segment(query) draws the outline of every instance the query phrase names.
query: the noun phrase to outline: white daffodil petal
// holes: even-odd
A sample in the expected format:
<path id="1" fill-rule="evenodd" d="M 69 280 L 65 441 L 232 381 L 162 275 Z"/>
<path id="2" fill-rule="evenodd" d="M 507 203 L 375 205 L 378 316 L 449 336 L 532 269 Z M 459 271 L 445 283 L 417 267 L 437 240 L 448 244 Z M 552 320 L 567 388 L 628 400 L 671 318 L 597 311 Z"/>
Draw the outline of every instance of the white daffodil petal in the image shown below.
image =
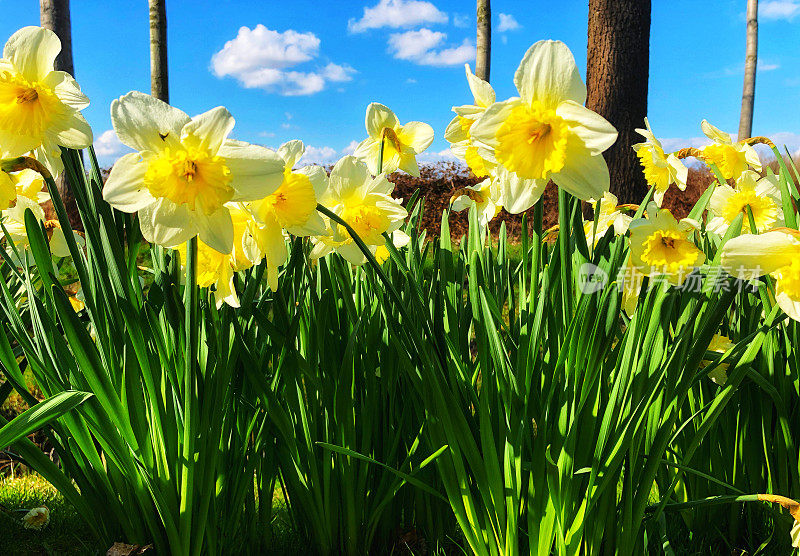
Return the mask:
<path id="1" fill-rule="evenodd" d="M 60 121 L 60 125 L 54 127 L 47 132 L 55 142 L 65 147 L 75 149 L 81 149 L 89 147 L 93 141 L 93 134 L 90 126 L 82 114 L 77 111 L 72 111 L 72 114 Z"/>
<path id="2" fill-rule="evenodd" d="M 230 253 L 233 248 L 234 234 L 232 218 L 227 207 L 223 207 L 208 216 L 200 212 L 195 212 L 195 220 L 198 230 L 199 237 L 205 244 L 221 253 Z"/>
<path id="3" fill-rule="evenodd" d="M 434 132 L 431 126 L 425 123 L 416 121 L 412 121 L 403 125 L 398 134 L 400 141 L 405 145 L 409 145 L 413 150 L 415 154 L 419 154 L 423 152 L 429 147 L 433 140 L 434 136 Z"/>
<path id="4" fill-rule="evenodd" d="M 742 279 L 752 279 L 766 274 L 770 274 L 785 266 L 787 266 L 800 255 L 800 240 L 789 233 L 773 231 L 758 235 L 746 234 L 729 240 L 724 244 L 721 259 L 721 265 L 732 276 Z"/>
<path id="5" fill-rule="evenodd" d="M 543 179 L 529 179 L 521 178 L 515 173 L 502 170 L 498 166 L 498 180 L 501 182 L 503 205 L 506 211 L 512 214 L 519 214 L 531 208 L 541 197 L 549 180 Z"/>
<path id="6" fill-rule="evenodd" d="M 586 98 L 586 88 L 581 78 L 573 56 L 568 47 L 561 41 L 544 40 L 536 43 L 529 48 L 522 60 L 515 74 L 514 82 L 523 100 L 527 103 L 538 101 L 548 108 L 555 109 L 562 101 L 571 100 L 581 105 L 585 104 Z"/>
<path id="7" fill-rule="evenodd" d="M 225 164 L 230 170 L 232 178 L 231 184 L 235 191 L 233 201 L 250 201 L 264 198 L 274 192 L 280 185 L 283 178 L 284 160 L 274 151 L 262 146 L 243 143 L 227 140 L 219 149 L 217 154 L 225 160 Z"/>
<path id="8" fill-rule="evenodd" d="M 479 78 L 472 73 L 468 64 L 465 64 L 465 68 L 468 84 L 473 96 L 476 105 L 480 107 L 485 108 L 494 103 L 496 99 L 495 92 L 491 85 L 487 82 Z"/>
<path id="9" fill-rule="evenodd" d="M 552 175 L 551 179 L 558 185 L 574 196 L 582 200 L 593 198 L 599 198 L 610 188 L 610 178 L 607 165 L 602 154 L 591 154 L 590 150 L 576 142 L 569 142 L 567 148 L 566 164 L 561 171 Z"/>
<path id="10" fill-rule="evenodd" d="M 183 205 L 177 205 L 166 199 L 162 198 L 153 203 L 142 208 L 138 213 L 142 235 L 148 242 L 167 247 L 174 247 L 187 241 L 197 235 L 197 227 L 193 225 L 190 211 Z"/>
<path id="11" fill-rule="evenodd" d="M 305 147 L 302 141 L 298 140 L 292 140 L 282 144 L 278 149 L 277 152 L 285 162 L 287 168 L 292 169 L 297 163 L 305 152 Z"/>
<path id="12" fill-rule="evenodd" d="M 365 123 L 366 129 L 369 135 L 374 138 L 379 138 L 383 128 L 389 128 L 393 129 L 399 125 L 397 117 L 389 108 L 382 104 L 378 103 L 371 103 L 368 107 L 366 112 Z"/>
<path id="13" fill-rule="evenodd" d="M 496 135 L 498 129 L 506 120 L 513 109 L 521 104 L 520 98 L 513 98 L 506 101 L 496 103 L 490 106 L 472 125 L 470 129 L 470 134 L 474 142 L 482 143 L 491 149 L 493 149 L 498 146 L 498 141 Z M 489 160 L 495 161 L 494 153 Z"/>
<path id="14" fill-rule="evenodd" d="M 145 185 L 143 180 L 147 169 L 147 165 L 139 153 L 129 153 L 116 161 L 103 188 L 103 199 L 118 210 L 130 213 L 136 212 L 148 205 L 154 203 L 155 199 Z"/>
<path id="15" fill-rule="evenodd" d="M 234 118 L 226 108 L 219 106 L 192 118 L 190 122 L 184 125 L 181 132 L 181 141 L 185 144 L 205 149 L 211 153 L 216 154 L 227 138 L 235 123 Z"/>
<path id="16" fill-rule="evenodd" d="M 187 114 L 154 97 L 137 91 L 133 91 L 112 102 L 111 109 L 112 124 L 119 139 L 122 143 L 137 150 L 158 152 L 167 147 L 175 147 L 179 145 L 182 127 L 192 120 Z"/>
<path id="17" fill-rule="evenodd" d="M 34 26 L 28 26 L 20 29 L 11 36 L 6 43 L 3 52 L 3 58 L 7 59 L 22 75 L 28 82 L 35 82 L 43 80 L 53 69 L 55 59 L 61 51 L 61 43 L 54 31 Z"/>
<path id="18" fill-rule="evenodd" d="M 572 101 L 565 101 L 560 104 L 556 110 L 557 115 L 561 117 L 569 123 L 571 132 L 579 137 L 593 154 L 601 153 L 610 147 L 617 140 L 617 131 L 607 120 L 598 114 Z"/>
<path id="19" fill-rule="evenodd" d="M 61 102 L 76 110 L 81 110 L 89 106 L 90 102 L 88 97 L 82 92 L 79 86 L 73 77 L 67 73 L 62 71 L 51 71 L 44 80 L 44 85 L 53 89 Z"/>

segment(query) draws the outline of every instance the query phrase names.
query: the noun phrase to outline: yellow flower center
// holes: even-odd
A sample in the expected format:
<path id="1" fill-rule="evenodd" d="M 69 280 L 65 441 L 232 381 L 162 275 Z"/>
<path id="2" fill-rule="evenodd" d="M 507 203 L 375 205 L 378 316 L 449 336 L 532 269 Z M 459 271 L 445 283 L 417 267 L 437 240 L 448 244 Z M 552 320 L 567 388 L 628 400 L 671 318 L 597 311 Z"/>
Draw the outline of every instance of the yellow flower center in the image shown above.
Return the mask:
<path id="1" fill-rule="evenodd" d="M 641 257 L 642 261 L 648 266 L 660 269 L 670 273 L 674 273 L 691 266 L 696 262 L 698 253 L 696 246 L 680 233 L 673 230 L 658 230 L 649 236 L 644 243 L 644 250 Z"/>
<path id="2" fill-rule="evenodd" d="M 734 179 L 739 177 L 748 167 L 744 152 L 733 145 L 722 144 L 714 143 L 704 148 L 702 152 L 706 161 L 715 164 L 726 179 Z"/>
<path id="3" fill-rule="evenodd" d="M 375 206 L 365 205 L 362 204 L 345 210 L 342 217 L 355 231 L 365 243 L 372 245 L 380 245 L 384 243 L 383 233 L 386 232 L 390 224 L 390 220 L 382 210 Z M 347 231 L 342 228 L 339 232 L 345 237 L 349 237 Z"/>
<path id="4" fill-rule="evenodd" d="M 259 208 L 259 216 L 262 221 L 266 220 L 269 214 L 274 214 L 282 228 L 302 225 L 306 223 L 309 217 L 316 209 L 317 202 L 315 192 L 308 176 L 287 170 L 280 186 L 275 192 L 267 197 Z"/>
<path id="5" fill-rule="evenodd" d="M 402 144 L 397 134 L 394 129 L 386 127 L 382 129 L 381 134 L 383 149 L 384 162 L 395 153 L 402 153 Z"/>
<path id="6" fill-rule="evenodd" d="M 465 155 L 466 163 L 476 177 L 486 177 L 489 173 L 484 160 L 478 153 L 477 147 L 469 146 L 466 151 Z"/>
<path id="7" fill-rule="evenodd" d="M 650 146 L 646 146 L 639 149 L 637 155 L 643 168 L 643 172 L 647 183 L 659 191 L 666 191 L 670 184 L 671 180 L 669 168 L 666 164 L 662 165 L 657 165 L 654 161 L 654 156 L 659 156 L 665 160 L 663 153 L 659 153 Z"/>
<path id="8" fill-rule="evenodd" d="M 145 174 L 144 181 L 153 196 L 166 198 L 179 205 L 184 204 L 192 211 L 202 210 L 207 216 L 213 213 L 233 198 L 234 190 L 230 185 L 232 175 L 223 158 L 210 154 L 204 149 L 183 148 L 176 151 L 167 148 L 149 161 Z"/>
<path id="9" fill-rule="evenodd" d="M 14 75 L 9 72 L 3 72 L 0 76 L 0 129 L 15 134 L 30 137 L 36 137 L 43 136 L 56 117 L 66 109 L 52 90 L 37 82 L 31 83 L 18 75 Z"/>
<path id="10" fill-rule="evenodd" d="M 457 116 L 461 129 L 469 138 L 469 133 L 472 125 L 475 121 L 475 120 L 461 116 Z"/>
<path id="11" fill-rule="evenodd" d="M 794 258 L 790 264 L 782 268 L 778 271 L 779 276 L 776 285 L 776 294 L 781 293 L 785 293 L 794 301 L 800 301 L 800 259 Z"/>
<path id="12" fill-rule="evenodd" d="M 737 190 L 735 194 L 729 199 L 724 207 L 721 216 L 730 224 L 740 213 L 744 213 L 743 226 L 743 233 L 750 233 L 750 220 L 746 209 L 749 207 L 752 212 L 757 231 L 763 231 L 772 226 L 776 222 L 778 215 L 778 207 L 774 200 L 766 196 L 758 196 L 752 187 L 746 187 Z"/>
<path id="13" fill-rule="evenodd" d="M 496 157 L 508 170 L 517 173 L 520 177 L 532 179 L 546 179 L 553 173 L 559 172 L 565 165 L 568 134 L 568 126 L 564 120 L 556 114 L 555 110 L 543 107 L 538 101 L 530 105 L 519 105 L 513 108 L 509 116 L 496 132 L 498 143 L 496 150 Z"/>

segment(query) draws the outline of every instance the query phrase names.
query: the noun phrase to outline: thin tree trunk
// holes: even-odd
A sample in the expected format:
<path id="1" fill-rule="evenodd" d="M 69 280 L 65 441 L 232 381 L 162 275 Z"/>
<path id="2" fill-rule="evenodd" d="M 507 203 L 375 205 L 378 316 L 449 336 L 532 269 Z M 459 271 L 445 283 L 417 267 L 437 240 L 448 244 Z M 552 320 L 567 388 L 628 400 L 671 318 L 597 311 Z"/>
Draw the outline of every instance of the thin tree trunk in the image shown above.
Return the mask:
<path id="1" fill-rule="evenodd" d="M 491 13 L 490 0 L 477 0 L 477 17 L 476 66 L 475 75 L 480 78 L 488 82 L 490 78 L 491 36 Z"/>
<path id="2" fill-rule="evenodd" d="M 646 193 L 647 187 L 640 164 L 631 146 L 642 139 L 635 132 L 635 128 L 643 126 L 647 110 L 651 0 L 589 0 L 588 50 L 587 55 L 587 106 L 607 119 L 619 132 L 618 140 L 604 154 L 610 171 L 611 189 L 623 203 L 636 203 L 641 201 Z"/>
<path id="3" fill-rule="evenodd" d="M 751 137 L 752 131 L 757 63 L 758 23 L 757 17 L 758 0 L 748 0 L 747 9 L 746 52 L 742 100 L 738 137 L 741 140 Z"/>
<path id="4" fill-rule="evenodd" d="M 67 72 L 74 77 L 74 66 L 72 53 L 70 7 L 69 0 L 40 0 L 40 22 L 42 27 L 51 30 L 56 33 L 61 43 L 61 52 L 56 58 L 54 65 L 54 70 Z M 69 217 L 73 230 L 83 230 L 82 225 L 73 193 L 66 179 L 65 171 L 55 181 Z M 51 206 L 45 206 L 49 218 L 53 216 Z"/>
<path id="5" fill-rule="evenodd" d="M 151 84 L 151 95 L 165 102 L 169 103 L 168 70 L 167 47 L 167 24 L 165 0 L 149 0 L 150 38 Z"/>

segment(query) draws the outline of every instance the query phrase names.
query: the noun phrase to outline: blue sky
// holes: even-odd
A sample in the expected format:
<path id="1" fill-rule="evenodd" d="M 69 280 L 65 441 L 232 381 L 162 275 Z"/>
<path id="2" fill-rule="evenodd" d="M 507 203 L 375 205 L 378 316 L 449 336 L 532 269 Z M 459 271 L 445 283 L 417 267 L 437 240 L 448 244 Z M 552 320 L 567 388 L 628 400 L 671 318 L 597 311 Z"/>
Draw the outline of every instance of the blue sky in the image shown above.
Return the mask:
<path id="1" fill-rule="evenodd" d="M 463 62 L 474 64 L 474 2 L 470 0 L 295 0 L 261 2 L 234 0 L 167 0 L 171 103 L 192 115 L 222 104 L 236 117 L 235 138 L 276 147 L 286 140 L 298 138 L 311 147 L 308 160 L 330 162 L 364 137 L 363 116 L 368 102 L 380 101 L 394 110 L 402 121 L 419 120 L 431 123 L 437 135 L 427 157 L 447 156 L 443 132 L 452 115 L 450 107 L 471 101 L 464 75 Z M 656 133 L 670 149 L 701 141 L 700 120 L 705 118 L 726 131 L 736 132 L 741 99 L 745 28 L 745 0 L 653 0 L 651 35 L 649 118 Z M 106 164 L 124 152 L 110 131 L 109 104 L 130 90 L 149 91 L 148 13 L 144 0 L 72 1 L 73 48 L 77 81 L 93 103 L 84 111 L 95 132 L 96 146 Z M 759 64 L 753 134 L 767 134 L 800 149 L 800 50 L 793 47 L 800 43 L 800 0 L 761 0 L 760 5 Z M 492 82 L 501 100 L 515 94 L 512 76 L 525 50 L 538 39 L 562 39 L 572 50 L 585 76 L 587 0 L 493 0 Z M 0 37 L 4 40 L 21 26 L 39 24 L 38 0 L 1 0 Z"/>

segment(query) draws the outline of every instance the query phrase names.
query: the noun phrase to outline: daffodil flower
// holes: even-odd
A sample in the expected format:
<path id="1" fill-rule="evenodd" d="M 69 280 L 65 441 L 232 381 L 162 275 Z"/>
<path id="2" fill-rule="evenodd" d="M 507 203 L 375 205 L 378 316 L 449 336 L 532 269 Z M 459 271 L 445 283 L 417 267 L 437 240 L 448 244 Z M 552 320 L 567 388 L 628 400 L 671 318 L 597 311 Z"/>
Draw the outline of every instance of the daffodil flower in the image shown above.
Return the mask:
<path id="1" fill-rule="evenodd" d="M 634 220 L 630 225 L 631 263 L 640 274 L 653 277 L 663 275 L 668 282 L 674 285 L 681 285 L 692 271 L 705 261 L 705 256 L 688 237 L 700 227 L 698 222 L 688 219 L 677 221 L 667 209 L 660 209 L 652 202 L 647 208 L 647 219 Z"/>
<path id="2" fill-rule="evenodd" d="M 714 142 L 702 149 L 702 158 L 708 162 L 715 164 L 725 179 L 737 179 L 746 169 L 751 168 L 760 172 L 762 167 L 759 157 L 754 148 L 745 142 L 733 142 L 730 135 L 713 126 L 708 121 L 702 120 L 701 126 L 703 133 Z"/>
<path id="3" fill-rule="evenodd" d="M 89 101 L 73 78 L 63 71 L 54 71 L 54 62 L 61 49 L 60 39 L 51 30 L 30 26 L 19 30 L 11 36 L 5 45 L 0 63 L 0 157 L 7 158 L 25 155 L 30 152 L 55 175 L 63 169 L 59 146 L 76 149 L 86 148 L 92 144 L 92 130 L 80 111 L 88 106 Z"/>
<path id="4" fill-rule="evenodd" d="M 40 530 L 48 525 L 50 518 L 50 513 L 48 507 L 38 507 L 32 509 L 25 514 L 22 519 L 24 528 L 35 530 Z"/>
<path id="5" fill-rule="evenodd" d="M 18 196 L 14 206 L 0 212 L 0 219 L 7 232 L 6 240 L 13 243 L 18 252 L 23 252 L 28 248 L 29 242 L 25 219 L 25 209 L 30 209 L 37 222 L 45 222 L 45 212 L 37 201 L 25 196 Z M 70 256 L 69 248 L 63 231 L 57 221 L 46 221 L 46 227 L 50 236 L 50 250 L 53 257 L 61 258 Z M 6 251 L 16 265 L 22 263 L 14 258 L 13 250 L 9 245 Z M 77 233 L 73 232 L 77 245 L 84 245 L 84 239 Z"/>
<path id="6" fill-rule="evenodd" d="M 700 364 L 703 368 L 713 364 L 713 368 L 708 372 L 707 376 L 716 384 L 723 387 L 727 381 L 727 375 L 728 363 L 716 364 L 708 361 L 704 361 Z M 712 339 L 707 349 L 709 351 L 722 355 L 731 349 L 735 345 L 727 336 L 717 333 Z"/>
<path id="7" fill-rule="evenodd" d="M 477 210 L 479 223 L 484 227 L 501 212 L 502 206 L 501 191 L 496 179 L 487 178 L 476 185 L 467 186 L 457 191 L 452 200 L 451 209 L 455 211 L 460 211 L 475 206 Z"/>
<path id="8" fill-rule="evenodd" d="M 330 175 L 328 188 L 321 198 L 319 202 L 349 224 L 373 253 L 379 246 L 384 245 L 384 233 L 391 234 L 400 228 L 408 214 L 399 201 L 389 196 L 394 186 L 383 173 L 373 178 L 365 165 L 352 156 L 347 156 L 338 161 Z M 310 258 L 318 258 L 334 250 L 354 265 L 364 264 L 366 258 L 344 227 L 328 221 L 327 233 L 313 238 L 315 245 Z"/>
<path id="9" fill-rule="evenodd" d="M 246 209 L 243 205 L 233 204 L 230 208 L 234 223 L 235 238 L 232 259 L 233 268 L 237 271 L 244 270 L 265 260 L 267 271 L 267 279 L 268 285 L 272 291 L 276 291 L 278 287 L 278 270 L 288 259 L 288 250 L 286 244 L 286 235 L 283 228 L 274 215 L 269 217 L 264 221 L 260 221 L 253 216 L 251 211 Z M 324 233 L 325 227 L 323 222 L 321 229 Z"/>
<path id="10" fill-rule="evenodd" d="M 486 109 L 494 103 L 496 98 L 494 90 L 489 83 L 479 78 L 472 73 L 468 64 L 465 64 L 467 80 L 474 99 L 474 104 L 470 105 L 454 106 L 452 109 L 456 114 L 445 130 L 445 139 L 451 144 L 450 149 L 455 156 L 466 163 L 467 165 L 478 178 L 488 176 L 489 172 L 496 164 L 482 157 L 477 146 L 472 143 L 470 132 L 471 126 Z"/>
<path id="11" fill-rule="evenodd" d="M 233 245 L 233 223 L 226 203 L 262 199 L 276 190 L 283 180 L 284 160 L 276 153 L 267 148 L 226 138 L 234 126 L 234 119 L 224 107 L 218 107 L 193 118 L 181 111 L 151 96 L 138 92 L 131 92 L 112 103 L 111 112 L 113 126 L 121 142 L 139 151 L 124 156 L 115 163 L 103 190 L 104 199 L 117 209 L 129 213 L 138 212 L 142 234 L 147 241 L 167 247 L 173 247 L 197 236 L 208 246 L 222 253 L 230 253 Z"/>
<path id="12" fill-rule="evenodd" d="M 776 176 L 770 172 L 762 178 L 755 172 L 751 170 L 745 170 L 737 180 L 734 188 L 727 184 L 718 184 L 714 190 L 709 204 L 709 208 L 714 217 L 709 221 L 707 229 L 721 235 L 726 233 L 729 226 L 739 214 L 744 214 L 742 233 L 758 233 L 783 225 L 783 216 L 781 196 Z M 750 230 L 750 220 L 748 212 L 748 207 L 752 213 L 756 231 Z"/>
<path id="13" fill-rule="evenodd" d="M 600 206 L 596 218 L 597 224 L 593 221 L 588 221 L 584 222 L 584 230 L 588 245 L 596 245 L 609 228 L 613 227 L 615 235 L 624 235 L 627 231 L 632 218 L 619 210 L 617 197 L 609 192 L 605 192 L 600 202 Z M 590 200 L 592 206 L 596 205 L 596 200 Z"/>
<path id="14" fill-rule="evenodd" d="M 788 316 L 800 322 L 800 232 L 786 228 L 782 228 L 757 235 L 747 234 L 731 239 L 725 243 L 722 250 L 721 263 L 728 273 L 737 278 L 744 280 L 752 280 L 764 275 L 772 275 L 775 279 L 775 300 Z"/>
<path id="15" fill-rule="evenodd" d="M 398 229 L 391 233 L 392 243 L 397 250 L 409 244 L 411 240 L 410 236 L 403 231 Z M 379 264 L 385 263 L 390 257 L 389 249 L 388 249 L 385 244 L 377 247 L 374 253 L 376 260 Z"/>
<path id="16" fill-rule="evenodd" d="M 231 262 L 232 257 L 230 253 L 222 253 L 206 244 L 201 240 L 197 241 L 197 285 L 202 288 L 209 288 L 214 285 L 213 293 L 218 309 L 224 303 L 232 307 L 239 307 L 240 303 L 234 287 L 234 270 Z M 179 245 L 175 251 L 179 253 L 182 266 L 185 275 L 186 243 Z"/>
<path id="17" fill-rule="evenodd" d="M 367 108 L 365 124 L 369 136 L 356 147 L 353 155 L 365 163 L 373 176 L 382 173 L 388 174 L 400 169 L 414 176 L 420 176 L 416 157 L 427 149 L 433 140 L 434 132 L 430 125 L 422 122 L 414 121 L 401 125 L 396 115 L 387 107 L 378 103 L 371 103 Z M 384 153 L 381 159 L 381 147 Z"/>
<path id="18" fill-rule="evenodd" d="M 25 169 L 21 171 L 10 173 L 0 172 L 0 210 L 4 210 L 15 205 L 19 197 L 24 197 L 38 204 L 44 203 L 50 199 L 49 194 L 44 191 L 44 180 L 40 174 L 33 170 L 29 169 Z"/>
<path id="19" fill-rule="evenodd" d="M 663 198 L 670 185 L 675 184 L 682 192 L 687 188 L 688 168 L 673 154 L 666 155 L 661 143 L 653 133 L 647 118 L 645 118 L 645 129 L 634 130 L 645 138 L 645 142 L 634 144 L 633 147 L 641 163 L 646 181 L 654 189 L 653 198 L 659 208 L 662 204 Z"/>
<path id="20" fill-rule="evenodd" d="M 580 199 L 600 198 L 609 188 L 609 171 L 601 153 L 613 144 L 617 136 L 616 130 L 605 119 L 583 106 L 586 99 L 586 88 L 581 79 L 572 54 L 564 43 L 556 41 L 540 41 L 533 45 L 526 53 L 515 75 L 514 81 L 520 96 L 491 105 L 470 128 L 470 133 L 476 144 L 483 144 L 488 159 L 500 164 L 523 180 L 535 180 L 534 188 L 543 189 L 548 180 L 552 180 L 560 187 Z M 516 206 L 516 213 L 531 207 L 518 205 L 515 196 L 525 196 L 529 199 L 539 198 L 524 191 L 512 189 L 504 198 L 507 206 Z M 519 181 L 518 185 L 528 186 L 528 182 Z"/>

